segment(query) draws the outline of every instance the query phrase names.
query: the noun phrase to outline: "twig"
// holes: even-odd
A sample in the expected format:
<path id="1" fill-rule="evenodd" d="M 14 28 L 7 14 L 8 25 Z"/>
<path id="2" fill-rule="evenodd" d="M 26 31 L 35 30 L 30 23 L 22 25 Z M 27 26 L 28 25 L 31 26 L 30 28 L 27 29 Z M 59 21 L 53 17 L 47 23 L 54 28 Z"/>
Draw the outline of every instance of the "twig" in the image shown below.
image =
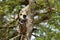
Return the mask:
<path id="1" fill-rule="evenodd" d="M 13 21 L 6 24 L 2 26 L 0 26 L 0 27 L 4 28 L 8 27 L 12 27 L 10 25 L 17 21 L 17 19 L 13 20 Z"/>
<path id="2" fill-rule="evenodd" d="M 49 12 L 51 13 L 52 10 L 50 4 L 49 0 L 45 0 L 47 4 L 46 4 L 48 7 Z"/>
<path id="3" fill-rule="evenodd" d="M 18 35 L 14 37 L 8 40 L 13 40 L 20 36 L 21 35 Z"/>

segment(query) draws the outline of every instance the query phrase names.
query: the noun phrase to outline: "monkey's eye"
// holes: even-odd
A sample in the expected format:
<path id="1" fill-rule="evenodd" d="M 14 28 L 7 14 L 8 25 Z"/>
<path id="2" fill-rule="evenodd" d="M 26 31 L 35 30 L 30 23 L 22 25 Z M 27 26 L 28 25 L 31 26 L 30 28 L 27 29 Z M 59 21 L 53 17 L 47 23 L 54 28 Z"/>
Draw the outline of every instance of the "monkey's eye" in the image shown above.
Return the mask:
<path id="1" fill-rule="evenodd" d="M 22 15 L 21 13 L 20 15 Z"/>

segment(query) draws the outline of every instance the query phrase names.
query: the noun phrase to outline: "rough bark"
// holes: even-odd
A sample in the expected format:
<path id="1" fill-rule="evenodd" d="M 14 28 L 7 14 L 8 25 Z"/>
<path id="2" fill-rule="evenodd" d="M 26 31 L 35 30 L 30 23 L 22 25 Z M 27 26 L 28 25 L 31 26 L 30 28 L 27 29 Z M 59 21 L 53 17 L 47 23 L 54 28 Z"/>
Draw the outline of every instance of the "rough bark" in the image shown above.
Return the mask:
<path id="1" fill-rule="evenodd" d="M 31 7 L 36 4 L 34 2 L 36 1 L 34 0 L 29 0 L 29 9 L 28 7 L 29 11 L 28 9 L 28 15 L 27 26 L 27 35 L 25 35 L 29 38 L 27 39 L 30 40 L 31 34 L 32 36 L 33 27 L 34 15 L 34 9 L 36 7 L 32 8 Z M 31 4 L 32 4 L 32 5 L 31 6 Z"/>
<path id="2" fill-rule="evenodd" d="M 27 34 L 28 40 L 30 39 L 32 33 L 33 27 L 33 13 L 29 10 L 28 18 L 27 25 Z"/>
<path id="3" fill-rule="evenodd" d="M 29 0 L 29 4 L 24 8 L 23 7 L 22 11 L 27 13 L 28 15 L 27 23 L 26 24 L 27 30 L 25 35 L 21 35 L 21 40 L 30 40 L 31 34 L 32 36 L 33 27 L 34 15 L 35 11 L 34 13 L 35 9 L 34 11 L 35 7 L 34 4 L 35 6 L 35 0 Z M 32 4 L 32 5 L 31 6 L 31 4 Z M 23 30 L 24 30 L 24 29 L 23 28 Z"/>

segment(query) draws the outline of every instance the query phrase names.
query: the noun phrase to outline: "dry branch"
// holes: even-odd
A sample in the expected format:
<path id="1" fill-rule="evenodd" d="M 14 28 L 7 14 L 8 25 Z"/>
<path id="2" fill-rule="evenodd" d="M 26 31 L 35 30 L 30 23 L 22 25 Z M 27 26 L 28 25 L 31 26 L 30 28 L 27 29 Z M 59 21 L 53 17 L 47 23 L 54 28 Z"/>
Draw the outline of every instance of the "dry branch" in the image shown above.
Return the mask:
<path id="1" fill-rule="evenodd" d="M 18 35 L 14 37 L 8 40 L 13 40 L 20 36 L 21 35 Z"/>
<path id="2" fill-rule="evenodd" d="M 17 21 L 17 17 L 16 19 L 3 25 L 1 26 L 0 24 L 0 27 L 4 28 L 9 27 L 13 27 L 10 25 Z"/>

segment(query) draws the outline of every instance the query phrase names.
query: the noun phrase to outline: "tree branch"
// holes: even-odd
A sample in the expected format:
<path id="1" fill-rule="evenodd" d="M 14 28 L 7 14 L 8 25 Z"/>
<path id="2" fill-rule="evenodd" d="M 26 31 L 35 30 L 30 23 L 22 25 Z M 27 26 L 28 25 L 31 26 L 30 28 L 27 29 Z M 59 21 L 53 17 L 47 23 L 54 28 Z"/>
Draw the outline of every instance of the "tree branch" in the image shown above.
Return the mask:
<path id="1" fill-rule="evenodd" d="M 5 26 L 5 28 L 8 27 L 13 27 L 10 25 L 17 21 L 17 18 L 11 22 L 8 23 L 1 26 L 0 27 L 4 28 Z"/>
<path id="2" fill-rule="evenodd" d="M 14 37 L 8 40 L 13 40 L 20 36 L 21 35 L 18 35 Z"/>

